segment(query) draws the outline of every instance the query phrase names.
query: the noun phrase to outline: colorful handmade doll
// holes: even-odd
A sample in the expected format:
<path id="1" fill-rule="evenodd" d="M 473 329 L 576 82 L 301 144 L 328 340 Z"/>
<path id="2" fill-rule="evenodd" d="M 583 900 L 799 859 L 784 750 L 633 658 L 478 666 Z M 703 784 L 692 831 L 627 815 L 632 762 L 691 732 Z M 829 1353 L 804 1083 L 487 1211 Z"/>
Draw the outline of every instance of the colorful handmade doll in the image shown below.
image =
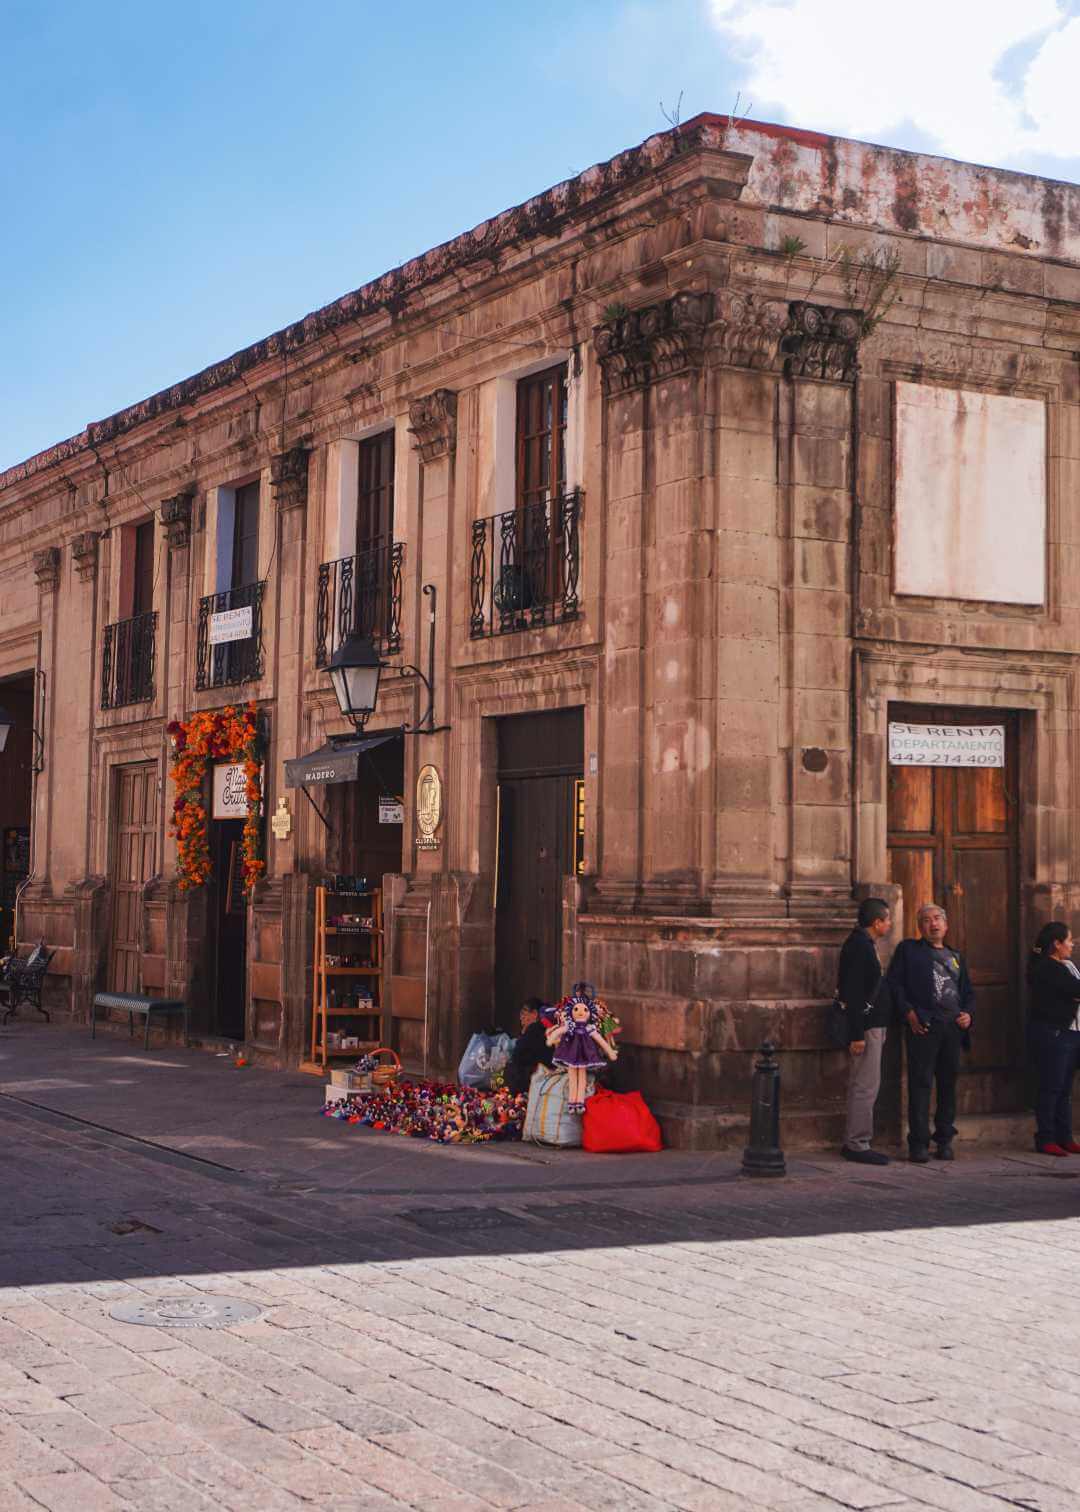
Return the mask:
<path id="1" fill-rule="evenodd" d="M 588 983 L 577 983 L 570 994 L 558 1004 L 555 1022 L 545 1036 L 548 1046 L 554 1049 L 553 1062 L 568 1068 L 568 1111 L 583 1113 L 588 1070 L 604 1065 L 605 1057 L 613 1062 L 618 1056 L 617 1048 L 601 1033 L 600 1024 L 604 1009 Z"/>

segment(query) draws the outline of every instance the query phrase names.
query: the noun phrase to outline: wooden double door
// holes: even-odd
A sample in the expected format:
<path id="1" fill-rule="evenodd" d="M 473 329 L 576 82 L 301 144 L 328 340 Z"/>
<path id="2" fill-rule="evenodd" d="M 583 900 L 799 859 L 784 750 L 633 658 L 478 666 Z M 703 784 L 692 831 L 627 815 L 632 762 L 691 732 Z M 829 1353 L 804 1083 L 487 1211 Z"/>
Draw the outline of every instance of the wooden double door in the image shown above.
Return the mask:
<path id="1" fill-rule="evenodd" d="M 1020 988 L 1019 811 L 1018 715 L 1010 713 L 941 707 L 891 705 L 889 719 L 919 724 L 952 726 L 996 724 L 1005 726 L 1005 764 L 1001 767 L 888 766 L 888 838 L 890 879 L 903 888 L 905 937 L 917 935 L 916 913 L 922 903 L 935 902 L 946 910 L 949 923 L 948 941 L 965 955 L 976 994 L 976 1026 L 960 1089 L 961 1112 L 1009 1111 L 1022 1105 L 1024 1077 L 1023 1005 Z"/>

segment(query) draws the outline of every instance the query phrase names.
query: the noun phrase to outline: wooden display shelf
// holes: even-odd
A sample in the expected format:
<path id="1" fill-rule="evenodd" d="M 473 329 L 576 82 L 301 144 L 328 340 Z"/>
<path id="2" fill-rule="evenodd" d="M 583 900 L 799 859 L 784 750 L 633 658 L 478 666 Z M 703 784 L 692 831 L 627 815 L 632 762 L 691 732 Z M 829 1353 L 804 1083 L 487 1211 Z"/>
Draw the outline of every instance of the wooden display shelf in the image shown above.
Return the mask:
<path id="1" fill-rule="evenodd" d="M 365 892 L 335 893 L 320 885 L 315 891 L 316 911 L 314 953 L 314 989 L 312 1015 L 310 1060 L 305 1062 L 302 1069 L 324 1070 L 331 1059 L 358 1055 L 380 1046 L 380 1039 L 363 1039 L 356 1050 L 326 1050 L 328 1023 L 331 1018 L 354 1018 L 377 1022 L 380 1032 L 382 1016 L 383 923 L 381 890 L 376 888 Z M 360 898 L 369 899 L 372 922 L 371 928 L 327 926 L 327 899 Z M 330 966 L 326 962 L 328 938 L 364 939 L 371 958 L 369 964 L 350 966 Z M 372 996 L 369 1005 L 352 1007 L 331 1003 L 330 983 L 336 978 L 368 977 Z"/>

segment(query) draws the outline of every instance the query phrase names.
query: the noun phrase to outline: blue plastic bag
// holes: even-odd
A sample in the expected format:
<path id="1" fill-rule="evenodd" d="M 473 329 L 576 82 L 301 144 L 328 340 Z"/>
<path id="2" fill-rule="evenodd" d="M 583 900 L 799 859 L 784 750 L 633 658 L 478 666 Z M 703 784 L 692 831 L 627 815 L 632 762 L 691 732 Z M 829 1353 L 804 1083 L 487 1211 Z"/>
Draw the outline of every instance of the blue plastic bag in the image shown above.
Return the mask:
<path id="1" fill-rule="evenodd" d="M 490 1091 L 493 1077 L 504 1070 L 512 1053 L 514 1041 L 504 1031 L 496 1034 L 474 1033 L 468 1043 L 458 1069 L 458 1080 L 461 1085 Z"/>

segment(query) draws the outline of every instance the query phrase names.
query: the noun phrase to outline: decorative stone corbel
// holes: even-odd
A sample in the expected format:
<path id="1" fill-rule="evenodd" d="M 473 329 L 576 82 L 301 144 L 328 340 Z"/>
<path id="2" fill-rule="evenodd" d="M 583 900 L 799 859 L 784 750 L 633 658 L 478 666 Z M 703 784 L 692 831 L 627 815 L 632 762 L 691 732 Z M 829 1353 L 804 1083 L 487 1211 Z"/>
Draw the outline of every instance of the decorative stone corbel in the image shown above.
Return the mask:
<path id="1" fill-rule="evenodd" d="M 193 496 L 191 492 L 185 492 L 161 501 L 160 519 L 165 528 L 167 541 L 170 548 L 183 548 L 189 544 L 190 538 Z"/>
<path id="2" fill-rule="evenodd" d="M 864 324 L 863 311 L 821 306 L 796 300 L 789 306 L 789 324 L 780 346 L 785 359 L 785 372 L 788 377 L 812 377 L 844 382 L 852 382 L 858 369 L 858 350 Z"/>
<path id="3" fill-rule="evenodd" d="M 32 558 L 33 570 L 41 592 L 54 592 L 58 589 L 61 556 L 60 548 L 55 545 L 35 550 Z"/>
<path id="4" fill-rule="evenodd" d="M 271 457 L 271 490 L 278 509 L 284 511 L 306 506 L 308 493 L 308 472 L 310 451 L 301 444 Z"/>
<path id="5" fill-rule="evenodd" d="M 415 438 L 415 446 L 425 463 L 431 463 L 450 453 L 456 445 L 456 410 L 457 394 L 453 391 L 441 387 L 430 394 L 411 400 L 409 404 L 409 431 Z"/>
<path id="6" fill-rule="evenodd" d="M 607 392 L 625 392 L 700 364 L 704 355 L 706 331 L 713 317 L 713 294 L 683 291 L 664 302 L 630 311 L 594 328 L 594 343 Z"/>
<path id="7" fill-rule="evenodd" d="M 778 367 L 781 341 L 787 327 L 789 316 L 788 306 L 780 300 L 770 300 L 736 290 L 726 289 L 717 293 L 715 305 L 717 323 L 710 337 L 710 346 L 721 363 L 767 371 Z"/>
<path id="8" fill-rule="evenodd" d="M 74 537 L 71 543 L 71 551 L 76 571 L 81 581 L 91 581 L 96 576 L 98 559 L 98 533 L 94 531 L 85 531 Z"/>

